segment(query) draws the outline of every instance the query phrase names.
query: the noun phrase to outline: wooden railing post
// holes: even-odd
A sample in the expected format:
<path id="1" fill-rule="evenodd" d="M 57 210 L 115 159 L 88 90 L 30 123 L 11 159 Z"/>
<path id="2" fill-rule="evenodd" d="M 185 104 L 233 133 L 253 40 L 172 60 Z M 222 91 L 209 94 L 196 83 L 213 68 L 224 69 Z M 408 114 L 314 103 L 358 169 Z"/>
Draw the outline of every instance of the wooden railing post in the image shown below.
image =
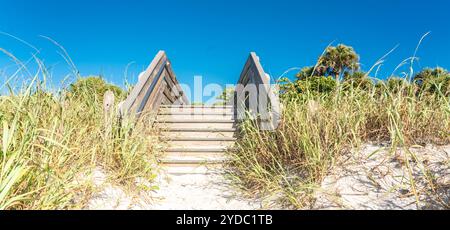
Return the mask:
<path id="1" fill-rule="evenodd" d="M 110 134 L 112 129 L 113 115 L 113 111 L 115 99 L 114 93 L 111 91 L 109 90 L 105 92 L 103 99 L 103 107 L 104 119 L 105 135 L 107 138 Z"/>
<path id="2" fill-rule="evenodd" d="M 279 101 L 276 92 L 273 92 L 270 83 L 270 76 L 265 73 L 258 57 L 255 52 L 251 52 L 248 58 L 238 81 L 235 94 L 235 105 L 238 115 L 238 120 L 245 118 L 245 113 L 249 112 L 252 118 L 258 119 L 259 128 L 265 130 L 274 130 L 278 124 L 280 110 Z"/>

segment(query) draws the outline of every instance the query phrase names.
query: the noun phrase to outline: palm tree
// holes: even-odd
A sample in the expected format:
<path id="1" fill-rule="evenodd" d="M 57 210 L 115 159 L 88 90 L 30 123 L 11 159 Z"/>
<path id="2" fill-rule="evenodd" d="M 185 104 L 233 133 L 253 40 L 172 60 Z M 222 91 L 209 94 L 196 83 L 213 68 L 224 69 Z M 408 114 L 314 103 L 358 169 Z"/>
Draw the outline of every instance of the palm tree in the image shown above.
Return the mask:
<path id="1" fill-rule="evenodd" d="M 318 62 L 317 69 L 318 75 L 324 75 L 322 76 L 330 75 L 334 76 L 337 82 L 342 77 L 340 76 L 346 72 L 350 72 L 359 71 L 360 66 L 359 63 L 359 57 L 352 47 L 341 44 L 337 45 L 339 46 L 333 47 L 334 46 L 328 47 L 324 55 L 320 57 Z"/>

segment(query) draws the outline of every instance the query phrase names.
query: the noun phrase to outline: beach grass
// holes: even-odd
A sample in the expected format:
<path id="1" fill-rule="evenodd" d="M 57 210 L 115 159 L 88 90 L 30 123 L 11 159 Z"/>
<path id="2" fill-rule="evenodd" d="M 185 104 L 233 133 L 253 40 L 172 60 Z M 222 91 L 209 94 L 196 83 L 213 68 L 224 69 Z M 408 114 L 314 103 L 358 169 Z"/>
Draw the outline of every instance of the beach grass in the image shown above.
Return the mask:
<path id="1" fill-rule="evenodd" d="M 2 88 L 3 93 L 0 97 L 0 138 L 1 142 L 0 167 L 0 209 L 81 209 L 85 208 L 92 194 L 96 191 L 94 174 L 97 170 L 105 173 L 112 184 L 123 186 L 130 191 L 137 191 L 136 179 L 141 178 L 151 181 L 155 176 L 154 166 L 155 162 L 154 156 L 158 151 L 158 138 L 154 135 L 154 131 L 143 122 L 135 123 L 128 119 L 117 119 L 117 103 L 124 99 L 123 95 L 116 98 L 115 103 L 108 113 L 104 111 L 103 96 L 92 92 L 90 88 L 81 84 L 75 92 L 67 86 L 57 90 L 52 87 L 48 87 L 46 82 L 49 77 L 43 67 L 34 75 L 15 75 L 8 78 Z M 22 77 L 26 76 L 25 81 L 18 80 L 18 76 Z M 17 82 L 23 82 L 21 86 L 17 87 Z M 13 81 L 16 87 L 10 86 Z"/>
<path id="2" fill-rule="evenodd" d="M 258 128 L 258 122 L 248 119 L 241 123 L 237 148 L 229 153 L 232 159 L 229 165 L 230 175 L 243 189 L 253 195 L 275 194 L 285 205 L 296 208 L 311 208 L 314 203 L 314 191 L 319 188 L 322 181 L 343 154 L 365 143 L 372 143 L 388 146 L 393 150 L 400 148 L 407 150 L 407 159 L 415 160 L 415 156 L 408 150 L 410 146 L 430 144 L 442 145 L 450 143 L 450 115 L 449 98 L 442 93 L 418 93 L 416 86 L 406 81 L 393 87 L 388 81 L 380 81 L 368 89 L 340 84 L 330 93 L 318 93 L 307 88 L 301 93 L 292 94 L 282 98 L 283 110 L 279 127 L 274 131 L 263 131 Z M 414 181 L 412 175 L 409 176 L 416 198 L 420 195 L 418 191 L 414 191 Z M 429 176 L 428 185 L 433 188 L 433 180 Z"/>

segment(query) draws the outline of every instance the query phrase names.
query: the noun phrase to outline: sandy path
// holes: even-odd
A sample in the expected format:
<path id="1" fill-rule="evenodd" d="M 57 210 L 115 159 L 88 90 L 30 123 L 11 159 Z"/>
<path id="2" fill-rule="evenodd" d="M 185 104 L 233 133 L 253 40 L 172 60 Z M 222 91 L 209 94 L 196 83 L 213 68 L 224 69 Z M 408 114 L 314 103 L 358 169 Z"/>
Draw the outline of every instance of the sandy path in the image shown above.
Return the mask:
<path id="1" fill-rule="evenodd" d="M 224 177 L 220 171 L 206 174 L 194 174 L 174 175 L 161 172 L 155 183 L 160 189 L 143 194 L 141 193 L 135 197 L 128 195 L 119 187 L 105 183 L 101 185 L 104 189 L 93 197 L 89 203 L 87 209 L 109 209 L 122 210 L 126 209 L 163 210 L 228 210 L 248 210 L 263 209 L 267 207 L 262 200 L 245 198 L 234 189 Z M 101 173 L 97 173 L 99 178 L 105 177 Z"/>
<path id="2" fill-rule="evenodd" d="M 172 210 L 177 209 L 200 210 L 210 209 L 215 210 L 223 210 L 232 209 L 245 210 L 262 209 L 264 205 L 261 201 L 243 198 L 232 186 L 230 186 L 228 181 L 219 173 L 198 174 L 172 175 L 163 174 L 159 179 L 159 184 L 160 188 L 154 195 L 154 203 L 147 208 L 154 209 Z"/>

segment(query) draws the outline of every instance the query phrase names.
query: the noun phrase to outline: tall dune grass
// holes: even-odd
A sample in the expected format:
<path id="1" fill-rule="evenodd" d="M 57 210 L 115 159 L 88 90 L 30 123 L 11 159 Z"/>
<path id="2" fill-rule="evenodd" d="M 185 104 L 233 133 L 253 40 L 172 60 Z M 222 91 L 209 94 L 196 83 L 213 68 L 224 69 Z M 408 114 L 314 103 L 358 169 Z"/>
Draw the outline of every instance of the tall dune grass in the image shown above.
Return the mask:
<path id="1" fill-rule="evenodd" d="M 153 165 L 154 161 L 152 157 L 157 151 L 158 144 L 152 130 L 144 128 L 144 123 L 134 124 L 123 119 L 121 124 L 116 117 L 114 112 L 105 117 L 103 110 L 102 100 L 101 96 L 94 94 L 87 88 L 81 88 L 75 93 L 68 93 L 66 88 L 57 91 L 47 89 L 45 82 L 45 76 L 38 74 L 23 87 L 19 91 L 11 90 L 0 96 L 0 138 L 1 142 L 0 167 L 0 209 L 77 209 L 84 208 L 94 190 L 92 180 L 92 175 L 95 170 L 101 170 L 108 175 L 111 182 L 120 185 L 129 186 L 136 186 L 135 179 L 139 177 L 151 180 L 154 176 Z M 105 119 L 112 122 L 105 124 Z M 9 78 L 6 82 L 13 82 Z M 116 102 L 120 101 L 119 97 Z"/>
<path id="2" fill-rule="evenodd" d="M 319 93 L 308 91 L 284 98 L 282 102 L 284 108 L 281 123 L 276 131 L 261 131 L 253 120 L 247 120 L 240 125 L 240 136 L 236 149 L 231 152 L 232 159 L 230 163 L 231 175 L 247 190 L 252 193 L 267 192 L 282 194 L 281 198 L 287 205 L 302 208 L 310 207 L 313 203 L 313 193 L 329 170 L 343 153 L 366 142 L 384 143 L 389 145 L 393 148 L 401 147 L 406 148 L 411 145 L 428 143 L 443 144 L 450 144 L 450 115 L 449 98 L 438 93 L 432 95 L 426 94 L 418 95 L 411 84 L 403 84 L 395 88 L 389 87 L 385 81 L 369 89 L 362 90 L 357 87 L 346 88 L 341 84 L 332 93 Z"/>

